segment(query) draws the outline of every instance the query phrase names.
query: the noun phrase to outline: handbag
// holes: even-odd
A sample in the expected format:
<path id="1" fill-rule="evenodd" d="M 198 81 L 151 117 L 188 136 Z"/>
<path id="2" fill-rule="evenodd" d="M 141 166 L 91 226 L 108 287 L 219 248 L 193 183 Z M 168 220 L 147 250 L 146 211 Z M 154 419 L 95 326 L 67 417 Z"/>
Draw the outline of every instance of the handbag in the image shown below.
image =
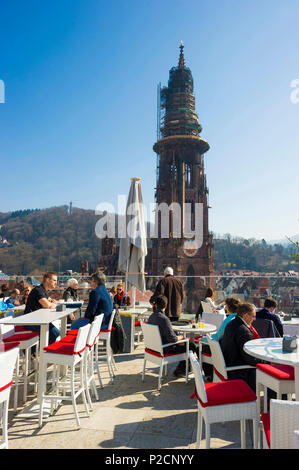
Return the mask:
<path id="1" fill-rule="evenodd" d="M 283 337 L 282 348 L 283 352 L 292 352 L 297 350 L 297 336 L 295 335 L 293 336 L 285 336 Z"/>

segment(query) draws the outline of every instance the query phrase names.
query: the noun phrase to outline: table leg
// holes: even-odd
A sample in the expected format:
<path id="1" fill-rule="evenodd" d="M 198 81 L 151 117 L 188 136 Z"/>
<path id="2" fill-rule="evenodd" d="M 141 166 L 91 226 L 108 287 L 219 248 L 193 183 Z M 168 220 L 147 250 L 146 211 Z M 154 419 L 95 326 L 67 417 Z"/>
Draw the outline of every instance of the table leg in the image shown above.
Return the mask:
<path id="1" fill-rule="evenodd" d="M 41 404 L 41 398 L 44 391 L 46 387 L 46 371 L 44 374 L 44 352 L 43 348 L 47 346 L 48 345 L 49 337 L 49 325 L 47 324 L 43 324 L 41 325 L 40 334 L 40 353 L 39 362 L 38 383 L 38 387 L 37 402 Z"/>

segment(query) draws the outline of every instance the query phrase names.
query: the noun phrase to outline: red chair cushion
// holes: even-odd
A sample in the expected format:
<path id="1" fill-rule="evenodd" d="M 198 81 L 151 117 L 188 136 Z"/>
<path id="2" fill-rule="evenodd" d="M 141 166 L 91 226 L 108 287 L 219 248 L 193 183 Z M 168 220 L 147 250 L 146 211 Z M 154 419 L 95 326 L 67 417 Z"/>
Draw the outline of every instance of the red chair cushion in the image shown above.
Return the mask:
<path id="1" fill-rule="evenodd" d="M 135 327 L 138 326 L 140 326 L 140 321 L 138 320 L 136 321 L 135 322 Z"/>
<path id="2" fill-rule="evenodd" d="M 27 329 L 23 326 L 17 326 L 17 324 L 14 328 L 16 333 L 19 332 L 29 332 L 31 331 Z"/>
<path id="3" fill-rule="evenodd" d="M 44 351 L 51 353 L 58 354 L 69 355 L 73 355 L 82 353 L 84 351 L 85 347 L 81 350 L 77 352 L 74 352 L 74 347 L 75 343 L 68 344 L 61 342 L 63 341 L 58 341 L 44 348 Z"/>
<path id="4" fill-rule="evenodd" d="M 66 336 L 62 338 L 59 342 L 61 342 L 65 344 L 74 344 L 77 338 L 77 336 L 73 335 L 66 335 Z"/>
<path id="5" fill-rule="evenodd" d="M 293 381 L 295 380 L 294 375 L 294 367 L 289 365 L 275 364 L 257 364 L 256 368 L 267 374 L 279 380 L 289 380 Z"/>
<path id="6" fill-rule="evenodd" d="M 271 448 L 270 445 L 270 414 L 269 412 L 267 413 L 263 413 L 261 414 L 261 418 L 267 442 L 269 449 Z"/>
<path id="7" fill-rule="evenodd" d="M 163 357 L 174 356 L 178 355 L 179 354 L 183 354 L 182 352 L 178 353 L 170 354 L 166 354 L 162 355 L 158 352 L 150 349 L 149 348 L 145 348 L 145 352 L 146 352 L 152 355 L 163 358 Z"/>
<path id="8" fill-rule="evenodd" d="M 20 343 L 18 342 L 2 343 L 0 341 L 0 352 L 5 352 L 10 350 L 18 346 L 19 346 Z"/>
<path id="9" fill-rule="evenodd" d="M 236 380 L 232 380 L 223 382 L 210 383 L 206 383 L 205 387 L 207 398 L 207 403 L 202 402 L 197 394 L 196 389 L 193 396 L 196 396 L 202 407 L 225 405 L 229 404 L 251 402 L 256 400 L 256 395 L 246 382 L 240 379 Z"/>
<path id="10" fill-rule="evenodd" d="M 29 332 L 28 330 L 28 333 L 22 333 L 14 334 L 4 339 L 3 338 L 3 342 L 13 342 L 18 341 L 16 342 L 25 341 L 31 339 L 40 335 L 36 332 Z"/>
<path id="11" fill-rule="evenodd" d="M 71 335 L 76 336 L 78 333 L 79 329 L 74 329 L 69 331 L 68 330 L 67 335 Z"/>
<path id="12" fill-rule="evenodd" d="M 195 336 L 194 339 L 194 343 L 197 343 L 195 344 L 199 343 L 199 340 L 203 337 L 201 336 Z"/>

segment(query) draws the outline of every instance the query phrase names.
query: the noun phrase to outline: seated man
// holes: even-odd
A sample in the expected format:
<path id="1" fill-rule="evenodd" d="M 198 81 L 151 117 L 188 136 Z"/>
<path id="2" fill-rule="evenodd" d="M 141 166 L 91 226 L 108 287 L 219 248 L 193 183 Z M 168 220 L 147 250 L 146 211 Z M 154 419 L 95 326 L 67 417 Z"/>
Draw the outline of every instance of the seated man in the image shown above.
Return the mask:
<path id="1" fill-rule="evenodd" d="M 20 301 L 18 300 L 20 295 L 20 291 L 17 289 L 13 289 L 13 290 L 10 294 L 9 298 L 6 301 L 6 303 L 9 303 L 13 305 L 18 306 L 20 305 Z"/>
<path id="2" fill-rule="evenodd" d="M 167 298 L 163 295 L 159 295 L 155 298 L 152 296 L 150 300 L 153 307 L 153 312 L 150 316 L 148 320 L 149 324 L 157 325 L 159 327 L 162 343 L 163 344 L 173 343 L 178 341 L 184 339 L 183 335 L 177 335 L 173 329 L 170 319 L 166 316 L 165 311 L 167 304 Z M 169 346 L 163 349 L 166 354 L 172 353 L 183 353 L 186 349 L 186 343 L 180 343 L 180 344 Z M 177 377 L 181 375 L 184 375 L 186 371 L 185 367 L 186 367 L 185 361 L 181 361 L 178 365 L 173 374 Z M 196 347 L 191 341 L 189 344 L 189 349 L 194 352 L 198 352 Z"/>
<path id="3" fill-rule="evenodd" d="M 106 280 L 105 274 L 101 273 L 95 273 L 91 275 L 90 285 L 92 290 L 89 295 L 89 302 L 85 312 L 85 316 L 73 322 L 70 329 L 77 329 L 93 321 L 94 317 L 102 313 L 104 314 L 101 329 L 107 329 L 112 311 L 113 311 L 113 305 L 111 297 L 108 291 L 105 286 Z"/>
<path id="4" fill-rule="evenodd" d="M 265 319 L 273 321 L 274 324 L 280 335 L 281 336 L 283 336 L 283 326 L 279 317 L 279 316 L 274 313 L 275 310 L 277 306 L 277 303 L 275 299 L 271 298 L 267 298 L 264 303 L 264 308 L 257 309 L 256 312 L 256 319 Z"/>
<path id="5" fill-rule="evenodd" d="M 24 314 L 27 314 L 45 307 L 47 309 L 56 307 L 56 300 L 49 298 L 48 291 L 55 288 L 57 284 L 57 277 L 56 273 L 52 272 L 48 272 L 44 274 L 42 284 L 37 286 L 32 289 L 28 296 Z M 49 325 L 49 344 L 54 343 L 60 334 L 59 330 L 51 323 Z M 24 328 L 31 331 L 40 332 L 40 326 L 36 325 L 31 325 L 29 326 L 24 326 Z M 32 350 L 36 349 L 34 347 Z"/>
<path id="6" fill-rule="evenodd" d="M 235 318 L 226 325 L 222 338 L 219 342 L 221 347 L 226 364 L 226 366 L 249 365 L 254 366 L 258 363 L 263 363 L 263 361 L 252 356 L 246 353 L 243 348 L 244 344 L 248 341 L 255 339 L 257 333 L 252 330 L 251 324 L 255 318 L 255 308 L 253 304 L 249 303 L 242 303 L 237 308 L 237 314 Z M 256 386 L 256 368 L 247 369 L 228 372 L 228 379 L 243 379 L 255 392 Z"/>

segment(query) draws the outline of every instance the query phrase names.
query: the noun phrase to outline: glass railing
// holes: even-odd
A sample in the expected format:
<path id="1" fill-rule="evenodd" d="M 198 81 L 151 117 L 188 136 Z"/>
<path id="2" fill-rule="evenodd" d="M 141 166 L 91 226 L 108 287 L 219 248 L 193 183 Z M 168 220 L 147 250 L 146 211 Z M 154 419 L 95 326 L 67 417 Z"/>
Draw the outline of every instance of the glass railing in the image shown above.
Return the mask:
<path id="1" fill-rule="evenodd" d="M 183 284 L 185 295 L 182 305 L 182 309 L 185 314 L 190 315 L 195 314 L 198 308 L 200 300 L 204 298 L 206 289 L 211 286 L 215 292 L 215 303 L 219 304 L 228 297 L 237 297 L 242 301 L 253 303 L 258 308 L 263 306 L 266 298 L 271 297 L 276 300 L 278 306 L 276 312 L 281 311 L 285 313 L 290 313 L 294 316 L 299 316 L 299 275 L 271 275 L 262 274 L 254 276 L 240 276 L 236 275 L 216 276 L 202 277 L 204 276 L 177 276 Z M 90 289 L 90 276 L 83 276 L 79 274 L 73 273 L 69 275 L 59 275 L 57 288 L 51 292 L 51 296 L 58 299 L 61 298 L 63 293 L 67 286 L 68 279 L 72 278 L 76 278 L 79 284 L 78 295 L 81 300 L 88 300 Z M 146 284 L 146 291 L 144 295 L 136 289 L 136 305 L 143 304 L 148 301 L 150 297 L 154 292 L 157 284 L 163 276 L 145 276 Z M 12 276 L 16 287 L 22 288 L 24 281 L 29 284 L 34 285 L 42 281 L 42 276 Z M 112 286 L 116 287 L 120 283 L 125 283 L 125 275 L 117 275 L 115 276 L 106 276 L 107 281 L 106 286 L 109 290 Z M 127 286 L 128 295 L 132 297 L 132 290 Z"/>

